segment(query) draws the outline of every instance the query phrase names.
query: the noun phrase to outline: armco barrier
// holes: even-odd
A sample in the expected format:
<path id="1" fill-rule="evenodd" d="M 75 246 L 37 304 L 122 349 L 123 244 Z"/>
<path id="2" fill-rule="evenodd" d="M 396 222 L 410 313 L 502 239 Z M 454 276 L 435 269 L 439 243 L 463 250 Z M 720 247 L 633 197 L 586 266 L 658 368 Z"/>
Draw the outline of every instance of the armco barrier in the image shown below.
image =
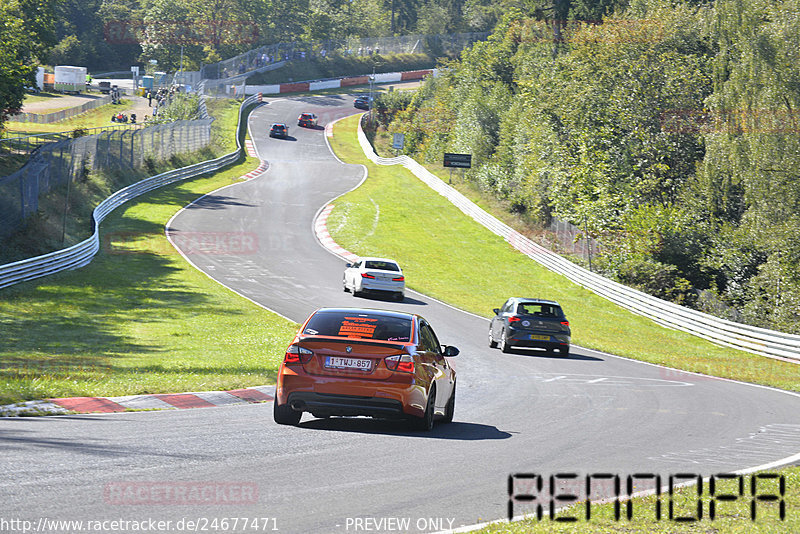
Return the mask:
<path id="1" fill-rule="evenodd" d="M 94 233 L 91 237 L 71 247 L 40 256 L 0 266 L 0 289 L 23 281 L 30 280 L 59 272 L 84 266 L 90 262 L 100 248 L 99 225 L 111 211 L 128 201 L 162 186 L 217 170 L 237 160 L 242 153 L 241 134 L 246 125 L 243 121 L 243 114 L 248 106 L 257 102 L 257 96 L 245 99 L 240 108 L 236 133 L 237 139 L 237 150 L 221 157 L 163 173 L 140 181 L 114 193 L 97 206 L 93 212 Z"/>
<path id="2" fill-rule="evenodd" d="M 259 92 L 266 94 L 277 94 L 325 89 L 332 89 L 367 84 L 371 75 L 311 81 L 264 85 L 249 85 L 245 87 L 246 94 L 253 94 Z M 438 69 L 427 69 L 423 70 L 374 74 L 374 83 L 387 83 L 416 80 L 420 80 L 429 75 L 437 75 Z"/>
<path id="3" fill-rule="evenodd" d="M 467 215 L 507 241 L 515 248 L 550 270 L 555 272 L 626 309 L 649 318 L 663 326 L 684 331 L 715 343 L 761 355 L 800 361 L 800 336 L 756 327 L 722 319 L 668 302 L 610 280 L 579 266 L 534 242 L 489 214 L 434 175 L 410 157 L 381 158 L 376 155 L 359 122 L 358 135 L 359 143 L 369 159 L 378 165 L 402 165 L 429 186 L 451 202 Z"/>

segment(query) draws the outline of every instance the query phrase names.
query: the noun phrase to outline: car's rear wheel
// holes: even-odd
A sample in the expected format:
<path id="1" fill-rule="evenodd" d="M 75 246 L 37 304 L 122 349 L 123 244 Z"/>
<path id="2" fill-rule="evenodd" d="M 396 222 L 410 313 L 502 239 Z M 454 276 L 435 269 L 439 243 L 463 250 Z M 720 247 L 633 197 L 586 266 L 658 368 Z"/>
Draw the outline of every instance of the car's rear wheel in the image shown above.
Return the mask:
<path id="1" fill-rule="evenodd" d="M 569 355 L 569 347 L 560 347 L 558 350 L 559 354 L 564 357 L 568 357 Z"/>
<path id="2" fill-rule="evenodd" d="M 290 425 L 294 426 L 298 425 L 302 416 L 302 412 L 293 410 L 291 408 L 288 404 L 279 405 L 276 398 L 274 405 L 274 419 L 276 423 L 283 425 Z"/>
<path id="3" fill-rule="evenodd" d="M 511 351 L 511 346 L 507 343 L 505 330 L 501 331 L 501 335 L 500 339 L 498 343 L 499 343 L 500 350 L 504 353 L 510 353 Z"/>
<path id="4" fill-rule="evenodd" d="M 428 431 L 432 430 L 434 423 L 435 399 L 436 393 L 435 386 L 432 386 L 431 390 L 430 390 L 425 411 L 422 417 L 412 417 L 411 424 L 415 430 L 424 431 Z"/>
<path id="5" fill-rule="evenodd" d="M 450 398 L 447 403 L 445 410 L 445 414 L 443 418 L 443 422 L 447 423 L 451 423 L 454 417 L 455 401 L 456 388 L 456 384 L 454 383 Z"/>
<path id="6" fill-rule="evenodd" d="M 394 294 L 394 300 L 401 302 L 404 300 L 404 294 L 399 292 Z"/>
<path id="7" fill-rule="evenodd" d="M 488 337 L 488 344 L 489 348 L 495 348 L 497 347 L 497 343 L 494 339 L 492 333 L 491 327 L 489 328 Z"/>
<path id="8" fill-rule="evenodd" d="M 346 280 L 343 280 L 343 291 L 347 293 L 348 291 L 349 293 L 349 288 L 347 287 Z"/>

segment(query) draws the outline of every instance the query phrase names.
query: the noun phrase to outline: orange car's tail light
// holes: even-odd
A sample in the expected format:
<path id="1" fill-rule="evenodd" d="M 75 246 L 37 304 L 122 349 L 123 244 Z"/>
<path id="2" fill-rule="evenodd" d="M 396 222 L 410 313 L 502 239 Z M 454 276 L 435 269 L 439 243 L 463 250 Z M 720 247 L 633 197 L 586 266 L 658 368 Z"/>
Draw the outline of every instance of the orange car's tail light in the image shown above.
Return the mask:
<path id="1" fill-rule="evenodd" d="M 303 348 L 296 344 L 293 344 L 288 347 L 285 354 L 284 363 L 308 363 L 313 356 L 313 352 L 311 350 Z"/>
<path id="2" fill-rule="evenodd" d="M 508 320 L 510 324 L 511 323 L 521 321 L 521 318 L 514 316 L 511 317 L 510 316 Z"/>
<path id="3" fill-rule="evenodd" d="M 569 321 L 561 321 L 560 325 L 567 326 L 568 328 L 569 324 Z"/>
<path id="4" fill-rule="evenodd" d="M 361 273 L 362 278 L 373 279 L 375 279 L 375 276 L 372 275 L 367 273 Z"/>
<path id="5" fill-rule="evenodd" d="M 409 355 L 395 355 L 393 356 L 389 356 L 385 358 L 385 363 L 387 368 L 394 371 L 410 373 L 414 373 L 414 363 L 413 358 Z"/>
<path id="6" fill-rule="evenodd" d="M 392 278 L 392 281 L 404 281 L 404 276 L 400 276 L 398 277 Z"/>

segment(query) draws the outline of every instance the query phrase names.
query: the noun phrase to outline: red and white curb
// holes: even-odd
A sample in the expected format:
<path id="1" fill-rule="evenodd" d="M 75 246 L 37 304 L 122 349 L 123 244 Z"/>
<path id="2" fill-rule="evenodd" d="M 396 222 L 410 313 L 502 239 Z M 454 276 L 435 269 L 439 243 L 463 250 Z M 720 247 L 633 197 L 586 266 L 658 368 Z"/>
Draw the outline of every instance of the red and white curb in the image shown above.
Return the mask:
<path id="1" fill-rule="evenodd" d="M 326 137 L 331 138 L 333 137 L 333 123 L 328 123 L 325 127 L 325 133 Z"/>
<path id="2" fill-rule="evenodd" d="M 116 397 L 85 397 L 59 398 L 27 402 L 10 405 L 0 406 L 0 416 L 7 417 L 34 415 L 50 415 L 74 413 L 113 413 L 137 410 L 187 409 L 249 404 L 274 400 L 274 386 L 258 386 L 254 387 L 224 391 L 214 391 L 166 394 L 133 395 Z"/>
<path id="3" fill-rule="evenodd" d="M 267 170 L 269 166 L 268 162 L 262 160 L 259 166 L 254 170 L 244 175 L 239 177 L 240 180 L 250 180 L 259 176 Z"/>
<path id="4" fill-rule="evenodd" d="M 349 261 L 355 261 L 358 256 L 346 250 L 336 243 L 330 235 L 327 229 L 327 219 L 334 207 L 334 204 L 328 204 L 319 214 L 314 225 L 315 234 L 320 243 L 327 249 L 339 256 Z"/>
<path id="5" fill-rule="evenodd" d="M 258 157 L 254 147 L 253 141 L 249 139 L 248 139 L 246 140 L 245 141 L 245 148 L 248 156 L 253 157 Z"/>

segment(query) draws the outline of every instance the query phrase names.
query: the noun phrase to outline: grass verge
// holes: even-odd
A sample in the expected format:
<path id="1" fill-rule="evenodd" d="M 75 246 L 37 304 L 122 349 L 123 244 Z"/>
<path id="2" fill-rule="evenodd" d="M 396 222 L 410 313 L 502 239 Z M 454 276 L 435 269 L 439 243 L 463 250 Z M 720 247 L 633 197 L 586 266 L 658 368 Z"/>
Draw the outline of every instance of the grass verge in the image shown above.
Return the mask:
<path id="1" fill-rule="evenodd" d="M 163 226 L 178 209 L 205 193 L 230 183 L 258 165 L 254 158 L 218 173 L 162 188 L 116 210 L 101 226 L 103 249 L 89 266 L 0 290 L 0 404 L 36 399 L 69 396 L 106 396 L 240 388 L 273 382 L 283 351 L 296 330 L 296 325 L 259 307 L 214 282 L 183 259 L 166 240 Z"/>
<path id="2" fill-rule="evenodd" d="M 370 178 L 358 189 L 339 199 L 328 220 L 329 230 L 339 244 L 357 254 L 394 257 L 401 262 L 409 287 L 485 317 L 490 317 L 492 308 L 498 307 L 510 296 L 535 296 L 559 301 L 570 319 L 574 344 L 636 359 L 700 373 L 767 385 L 800 392 L 800 369 L 797 365 L 718 346 L 682 332 L 661 327 L 649 320 L 625 310 L 549 271 L 510 247 L 505 241 L 465 216 L 447 200 L 430 189 L 401 166 L 385 167 L 374 165 L 363 155 L 355 134 L 358 115 L 336 123 L 331 145 L 342 161 L 367 165 Z M 411 202 L 400 202 L 396 199 L 415 199 Z"/>
<path id="3" fill-rule="evenodd" d="M 679 522 L 669 518 L 670 495 L 661 495 L 661 520 L 655 520 L 656 495 L 632 500 L 632 520 L 626 519 L 626 502 L 621 502 L 621 517 L 617 520 L 613 503 L 591 506 L 591 519 L 586 521 L 586 503 L 581 503 L 560 512 L 555 517 L 574 517 L 579 520 L 575 522 L 555 521 L 545 517 L 541 520 L 529 519 L 512 523 L 497 523 L 475 532 L 483 534 L 511 534 L 568 533 L 572 532 L 641 534 L 650 533 L 684 533 L 688 534 L 731 533 L 778 534 L 800 532 L 800 467 L 792 467 L 779 471 L 785 478 L 785 493 L 782 497 L 785 504 L 785 520 L 780 520 L 780 500 L 771 501 L 757 500 L 756 505 L 756 520 L 751 520 L 751 509 L 752 497 L 750 493 L 751 475 L 744 475 L 744 494 L 739 496 L 738 481 L 724 481 L 716 487 L 715 494 L 719 496 L 725 494 L 738 496 L 733 502 L 716 501 L 714 520 L 710 518 L 710 497 L 708 485 L 704 484 L 702 495 L 698 496 L 697 486 L 678 489 L 672 499 L 674 507 L 674 517 L 697 517 L 698 501 L 702 503 L 703 515 L 701 520 L 692 522 Z M 759 480 L 757 486 L 759 495 L 780 495 L 779 480 Z"/>

